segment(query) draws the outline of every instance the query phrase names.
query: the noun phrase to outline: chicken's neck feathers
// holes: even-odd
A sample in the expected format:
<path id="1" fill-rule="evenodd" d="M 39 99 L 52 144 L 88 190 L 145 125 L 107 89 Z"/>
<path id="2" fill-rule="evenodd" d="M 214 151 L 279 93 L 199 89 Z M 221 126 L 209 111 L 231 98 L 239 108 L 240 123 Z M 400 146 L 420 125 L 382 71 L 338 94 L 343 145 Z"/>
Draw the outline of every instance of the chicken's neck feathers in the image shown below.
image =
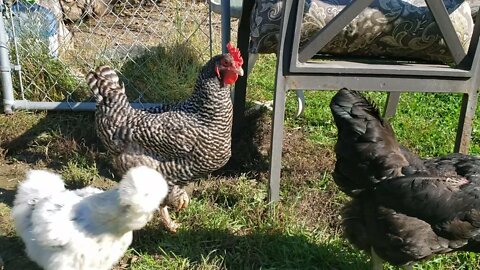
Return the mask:
<path id="1" fill-rule="evenodd" d="M 231 104 L 231 100 L 229 86 L 223 85 L 219 79 L 215 75 L 211 75 L 210 72 L 201 72 L 196 81 L 194 89 L 192 94 L 183 104 L 184 108 L 187 109 L 193 110 L 197 112 L 207 111 L 210 112 L 216 109 L 227 109 Z"/>
<path id="2" fill-rule="evenodd" d="M 74 209 L 74 219 L 78 224 L 81 227 L 92 234 L 100 234 L 109 233 L 118 235 L 122 235 L 138 228 L 137 223 L 146 223 L 150 214 L 131 211 L 129 207 L 120 204 L 120 198 L 118 188 L 114 188 L 104 192 L 92 195 L 83 199 L 82 201 L 78 203 Z"/>

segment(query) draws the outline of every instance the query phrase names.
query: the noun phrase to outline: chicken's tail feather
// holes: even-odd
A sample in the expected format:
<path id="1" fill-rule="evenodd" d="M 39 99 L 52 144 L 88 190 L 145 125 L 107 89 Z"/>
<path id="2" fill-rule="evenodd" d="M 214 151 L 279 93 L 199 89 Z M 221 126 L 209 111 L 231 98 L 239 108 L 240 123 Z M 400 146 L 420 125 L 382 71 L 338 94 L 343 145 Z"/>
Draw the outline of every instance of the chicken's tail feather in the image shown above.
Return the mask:
<path id="1" fill-rule="evenodd" d="M 63 191 L 65 191 L 64 182 L 58 174 L 53 173 L 43 170 L 30 170 L 27 174 L 25 180 L 19 184 L 13 205 L 12 214 L 17 230 L 24 231 L 29 225 L 30 216 L 35 205 L 40 199 L 45 198 Z"/>
<path id="2" fill-rule="evenodd" d="M 341 89 L 332 99 L 330 106 L 338 131 L 338 139 L 335 149 L 337 160 L 334 173 L 334 179 L 339 186 L 348 194 L 352 194 L 357 190 L 361 190 L 387 177 L 393 176 L 401 174 L 401 167 L 409 165 L 400 146 L 396 140 L 394 133 L 389 123 L 382 118 L 376 105 L 365 97 L 359 92 L 346 89 Z"/>
<path id="3" fill-rule="evenodd" d="M 88 73 L 86 78 L 89 86 L 98 103 L 111 92 L 125 93 L 124 85 L 120 81 L 118 76 L 114 70 L 108 66 L 100 66 L 94 71 Z"/>
<path id="4" fill-rule="evenodd" d="M 153 214 L 166 197 L 169 189 L 167 182 L 161 174 L 155 170 L 145 166 L 138 166 L 127 171 L 119 185 L 119 192 L 120 204 L 124 207 L 126 219 L 128 224 L 124 224 L 132 230 L 140 229 L 149 221 Z"/>

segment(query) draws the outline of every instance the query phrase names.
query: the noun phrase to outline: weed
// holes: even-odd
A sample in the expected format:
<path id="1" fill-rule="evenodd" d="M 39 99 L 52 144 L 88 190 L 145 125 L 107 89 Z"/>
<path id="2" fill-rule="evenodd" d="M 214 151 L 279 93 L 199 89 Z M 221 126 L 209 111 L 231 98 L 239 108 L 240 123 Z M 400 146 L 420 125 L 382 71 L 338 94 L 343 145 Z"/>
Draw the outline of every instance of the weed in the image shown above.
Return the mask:
<path id="1" fill-rule="evenodd" d="M 80 101 L 84 100 L 90 95 L 83 77 L 76 76 L 69 67 L 59 59 L 51 55 L 47 44 L 38 41 L 38 37 L 28 36 L 19 39 L 18 53 L 20 64 L 22 68 L 23 94 L 19 91 L 16 91 L 17 94 L 16 99 L 26 99 L 34 101 L 60 101 L 64 100 L 69 101 L 73 100 Z M 20 83 L 18 76 L 13 76 L 13 85 L 14 89 L 21 90 Z M 11 51 L 11 59 L 15 59 L 16 52 L 14 48 Z"/>
<path id="2" fill-rule="evenodd" d="M 128 95 L 132 97 L 138 96 L 142 97 L 141 101 L 156 102 L 172 102 L 182 100 L 188 97 L 191 93 L 194 87 L 195 80 L 202 64 L 204 64 L 199 62 L 200 54 L 195 51 L 191 45 L 178 43 L 171 45 L 154 47 L 148 52 L 134 59 L 134 61 L 126 62 L 121 69 L 121 78 L 125 83 Z M 137 92 L 141 89 L 142 92 Z"/>
<path id="3" fill-rule="evenodd" d="M 93 182 L 96 177 L 99 177 L 98 172 L 96 165 L 89 160 L 82 156 L 77 156 L 76 158 L 71 160 L 67 162 L 67 164 L 63 166 L 62 171 L 62 175 L 67 187 L 73 189 L 82 188 L 89 185 Z"/>

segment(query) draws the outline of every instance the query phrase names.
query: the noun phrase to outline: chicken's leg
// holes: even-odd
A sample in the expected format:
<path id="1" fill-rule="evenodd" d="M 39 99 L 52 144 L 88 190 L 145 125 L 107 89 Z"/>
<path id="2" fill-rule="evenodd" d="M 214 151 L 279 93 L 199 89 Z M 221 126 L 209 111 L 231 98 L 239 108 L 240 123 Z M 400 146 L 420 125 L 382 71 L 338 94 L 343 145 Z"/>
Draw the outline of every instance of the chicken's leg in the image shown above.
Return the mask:
<path id="1" fill-rule="evenodd" d="M 188 195 L 186 191 L 178 186 L 174 185 L 176 186 L 173 186 L 167 198 L 166 204 L 179 211 L 179 210 L 187 208 L 190 200 Z"/>
<path id="2" fill-rule="evenodd" d="M 378 256 L 372 246 L 371 250 L 372 262 L 372 269 L 375 270 L 382 270 L 383 268 L 383 264 L 384 260 Z M 413 270 L 413 266 L 410 264 L 411 265 L 406 265 L 402 266 L 402 269 L 405 270 Z"/>
<path id="3" fill-rule="evenodd" d="M 168 206 L 164 205 L 166 206 L 161 206 L 159 210 L 161 218 L 161 220 L 166 229 L 172 233 L 176 233 L 177 230 L 180 226 L 181 225 L 172 220 L 169 214 L 168 210 Z"/>
<path id="4" fill-rule="evenodd" d="M 185 209 L 188 205 L 190 200 L 188 195 L 186 191 L 178 186 L 174 185 L 171 189 L 167 198 L 166 197 L 165 205 L 160 207 L 160 213 L 162 221 L 166 229 L 175 234 L 180 225 L 180 224 L 172 220 L 170 216 L 168 211 L 168 207 L 171 207 L 177 210 Z"/>

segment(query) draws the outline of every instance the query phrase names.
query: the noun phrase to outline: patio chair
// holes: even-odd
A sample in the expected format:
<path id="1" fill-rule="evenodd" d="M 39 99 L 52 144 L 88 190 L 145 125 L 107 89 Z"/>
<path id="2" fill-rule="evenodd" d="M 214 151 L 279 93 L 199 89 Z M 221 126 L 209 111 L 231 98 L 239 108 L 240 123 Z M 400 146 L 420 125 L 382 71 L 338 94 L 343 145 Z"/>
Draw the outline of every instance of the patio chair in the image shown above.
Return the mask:
<path id="1" fill-rule="evenodd" d="M 337 90 L 344 87 L 357 90 L 385 91 L 389 92 L 386 114 L 393 115 L 400 92 L 429 92 L 462 93 L 463 96 L 454 152 L 467 153 L 471 135 L 472 123 L 476 107 L 478 94 L 480 50 L 478 44 L 480 25 L 478 16 L 466 52 L 456 33 L 449 16 L 449 12 L 442 0 L 425 0 L 450 54 L 453 63 L 441 63 L 434 61 L 399 60 L 395 57 L 369 58 L 345 55 L 338 57 L 328 53 L 322 54 L 322 61 L 317 60 L 318 53 L 359 14 L 371 5 L 374 0 L 355 0 L 350 2 L 331 20 L 324 27 L 302 40 L 302 24 L 305 4 L 305 0 L 284 1 L 279 40 L 274 99 L 270 160 L 269 189 L 269 201 L 279 200 L 282 147 L 286 94 L 287 90 L 300 89 Z M 243 55 L 247 55 L 249 40 L 249 11 L 253 6 L 253 1 L 244 0 L 243 12 L 239 27 L 238 45 Z M 246 78 L 242 78 L 237 81 L 235 89 L 234 128 L 239 130 L 242 125 L 246 84 Z"/>

